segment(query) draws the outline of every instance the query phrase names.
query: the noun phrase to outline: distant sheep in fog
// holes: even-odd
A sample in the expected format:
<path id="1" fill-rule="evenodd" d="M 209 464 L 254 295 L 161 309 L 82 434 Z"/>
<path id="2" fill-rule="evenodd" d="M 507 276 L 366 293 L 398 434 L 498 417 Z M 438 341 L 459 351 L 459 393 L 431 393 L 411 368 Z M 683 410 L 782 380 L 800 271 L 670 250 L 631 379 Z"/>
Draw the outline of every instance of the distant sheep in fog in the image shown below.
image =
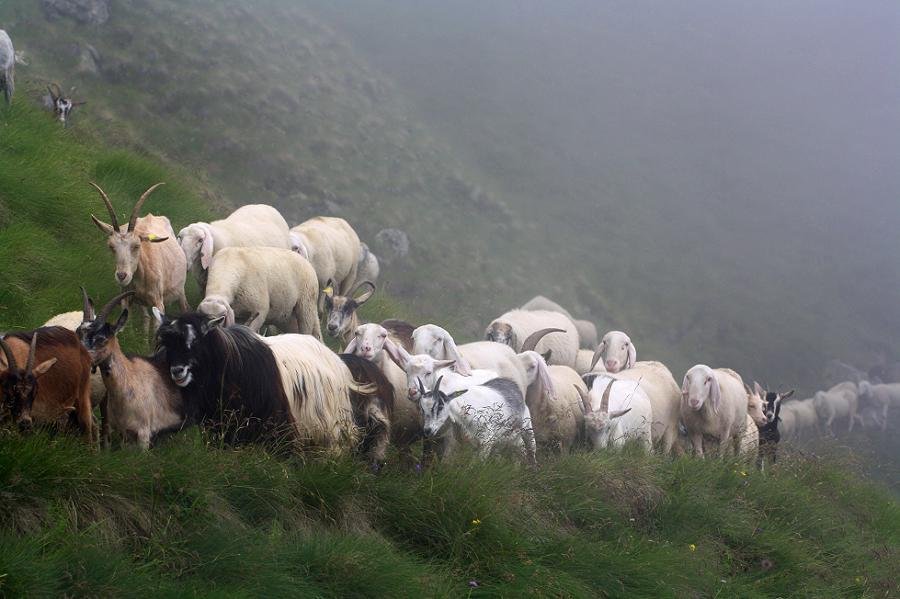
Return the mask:
<path id="1" fill-rule="evenodd" d="M 814 397 L 814 404 L 816 412 L 820 420 L 824 421 L 824 425 L 829 431 L 833 432 L 832 426 L 835 419 L 848 419 L 848 430 L 852 432 L 858 406 L 857 385 L 849 380 L 836 385 L 829 390 L 817 392 Z"/>
<path id="2" fill-rule="evenodd" d="M 860 401 L 865 403 L 866 407 L 874 409 L 879 415 L 879 419 L 882 430 L 886 429 L 888 416 L 888 412 L 890 407 L 900 408 L 900 383 L 882 384 L 872 384 L 867 381 L 861 381 L 858 387 Z"/>

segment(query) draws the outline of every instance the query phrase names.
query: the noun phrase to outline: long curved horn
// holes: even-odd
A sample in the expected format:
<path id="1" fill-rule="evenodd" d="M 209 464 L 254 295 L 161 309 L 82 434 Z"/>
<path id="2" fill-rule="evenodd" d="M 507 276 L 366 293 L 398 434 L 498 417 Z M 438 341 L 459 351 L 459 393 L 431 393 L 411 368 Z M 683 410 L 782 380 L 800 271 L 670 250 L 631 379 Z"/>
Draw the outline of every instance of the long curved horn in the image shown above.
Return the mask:
<path id="1" fill-rule="evenodd" d="M 28 374 L 32 373 L 33 369 L 36 352 L 38 333 L 35 331 L 32 337 L 28 356 L 26 364 L 25 371 Z"/>
<path id="2" fill-rule="evenodd" d="M 601 401 L 600 411 L 603 413 L 608 413 L 609 409 L 609 400 L 611 388 L 614 383 L 617 379 L 612 379 L 607 386 L 602 396 Z"/>
<path id="3" fill-rule="evenodd" d="M 119 230 L 119 225 L 117 217 L 115 211 L 107 194 L 94 182 L 90 182 L 90 185 L 94 187 L 99 193 L 101 197 L 105 204 L 112 222 L 112 225 L 116 232 L 120 231 Z"/>
<path id="4" fill-rule="evenodd" d="M 83 322 L 88 322 L 94 320 L 93 307 L 91 301 L 84 287 L 82 285 L 81 289 L 83 298 Z"/>
<path id="5" fill-rule="evenodd" d="M 111 299 L 101 310 L 96 319 L 101 323 L 105 323 L 110 313 L 114 308 L 116 304 L 120 303 L 124 298 L 134 295 L 135 291 L 131 290 L 120 294 Z"/>
<path id="6" fill-rule="evenodd" d="M 164 184 L 163 181 L 152 186 L 143 193 L 133 208 L 129 221 L 127 232 L 132 232 L 135 227 L 137 218 L 139 217 L 140 210 L 143 204 L 146 200 L 156 189 Z"/>
<path id="7" fill-rule="evenodd" d="M 545 336 L 551 333 L 565 333 L 565 329 L 553 328 L 545 328 L 537 331 L 528 336 L 525 340 L 522 347 L 522 352 L 527 351 L 533 351 L 541 339 Z"/>
<path id="8" fill-rule="evenodd" d="M 581 399 L 583 407 L 583 411 L 587 414 L 592 411 L 592 407 L 590 398 L 589 394 L 584 391 L 581 387 L 577 385 L 572 385 L 577 391 Z"/>
<path id="9" fill-rule="evenodd" d="M 17 370 L 17 364 L 15 358 L 11 349 L 4 339 L 0 338 L 0 347 L 3 351 L 6 357 L 7 363 L 7 367 L 9 371 Z"/>

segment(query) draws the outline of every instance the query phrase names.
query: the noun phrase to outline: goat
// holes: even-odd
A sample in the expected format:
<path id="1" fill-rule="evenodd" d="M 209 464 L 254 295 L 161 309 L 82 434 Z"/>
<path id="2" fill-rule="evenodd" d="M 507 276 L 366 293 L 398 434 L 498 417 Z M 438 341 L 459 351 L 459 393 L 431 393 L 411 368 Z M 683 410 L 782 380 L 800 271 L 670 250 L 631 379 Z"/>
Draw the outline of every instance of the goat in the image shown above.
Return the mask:
<path id="1" fill-rule="evenodd" d="M 373 471 L 378 472 L 384 465 L 387 448 L 391 438 L 391 420 L 394 407 L 395 388 L 375 363 L 353 354 L 345 353 L 339 356 L 350 372 L 354 380 L 375 386 L 377 390 L 376 394 L 365 394 L 351 390 L 350 397 L 354 421 L 357 427 L 364 432 L 358 447 L 358 453 L 365 456 Z"/>
<path id="2" fill-rule="evenodd" d="M 113 309 L 134 292 L 130 291 L 115 296 L 95 316 L 92 302 L 82 287 L 83 301 L 82 325 L 77 330 L 78 337 L 90 356 L 92 366 L 99 369 L 107 392 L 106 406 L 103 415 L 103 436 L 109 430 L 121 439 L 136 442 L 142 449 L 148 449 L 155 438 L 161 433 L 180 429 L 185 419 L 182 393 L 169 376 L 163 357 L 159 354 L 148 357 L 126 355 L 122 351 L 117 337 L 128 320 L 129 310 L 124 308 L 114 324 L 107 322 Z"/>
<path id="3" fill-rule="evenodd" d="M 653 421 L 652 406 L 649 398 L 637 381 L 619 380 L 610 375 L 601 374 L 592 378 L 589 392 L 584 392 L 580 386 L 573 386 L 580 396 L 584 418 L 585 431 L 594 448 L 622 447 L 628 440 L 637 440 L 649 453 L 653 446 L 652 427 Z"/>
<path id="4" fill-rule="evenodd" d="M 766 460 L 775 465 L 777 457 L 777 447 L 781 439 L 778 427 L 781 420 L 780 416 L 782 401 L 794 395 L 794 389 L 784 393 L 765 391 L 756 383 L 754 383 L 754 395 L 763 398 L 763 410 L 765 417 L 765 423 L 761 424 L 757 423 L 759 434 L 759 448 L 757 458 L 757 468 L 764 469 Z"/>
<path id="5" fill-rule="evenodd" d="M 571 450 L 580 439 L 584 424 L 584 420 L 580 406 L 581 400 L 576 388 L 586 392 L 587 388 L 576 372 L 569 367 L 556 365 L 548 367 L 544 358 L 535 351 L 524 351 L 517 356 L 525 370 L 528 387 L 525 399 L 531 413 L 536 441 L 539 446 L 546 447 L 558 452 Z"/>
<path id="6" fill-rule="evenodd" d="M 98 192 L 108 211 L 112 224 L 105 223 L 92 214 L 91 218 L 96 226 L 108 237 L 107 244 L 116 261 L 116 283 L 124 289 L 136 292 L 126 301 L 134 301 L 142 306 L 145 335 L 150 332 L 151 324 L 148 308 L 156 308 L 163 312 L 167 303 L 177 300 L 182 311 L 187 311 L 189 307 L 184 290 L 187 262 L 175 239 L 171 223 L 167 217 L 149 214 L 139 218 L 140 210 L 147 199 L 162 183 L 154 184 L 142 194 L 133 208 L 126 229 L 121 227 L 109 197 L 99 185 L 90 183 Z M 156 322 L 152 325 L 155 332 Z"/>
<path id="7" fill-rule="evenodd" d="M 362 281 L 350 292 L 346 295 L 339 294 L 335 295 L 335 282 L 329 279 L 322 291 L 323 303 L 325 312 L 326 330 L 330 337 L 341 339 L 344 343 L 348 343 L 352 338 L 357 328 L 361 324 L 357 312 L 359 308 L 371 299 L 376 290 L 376 286 L 368 281 Z M 357 295 L 363 287 L 369 287 L 369 290 Z"/>
<path id="8" fill-rule="evenodd" d="M 73 86 L 67 95 L 63 93 L 59 85 L 55 83 L 51 83 L 46 87 L 50 95 L 49 100 L 50 106 L 54 113 L 55 118 L 67 129 L 69 122 L 69 118 L 73 109 L 78 106 L 81 106 L 87 103 L 86 101 L 75 101 L 72 96 L 77 89 Z"/>
<path id="9" fill-rule="evenodd" d="M 14 78 L 16 61 L 14 48 L 11 40 L 8 34 L 4 30 L 0 29 L 0 88 L 4 93 L 6 104 L 8 107 L 11 103 L 15 88 Z"/>
<path id="10" fill-rule="evenodd" d="M 59 327 L 48 327 L 29 332 L 16 333 L 0 338 L 0 343 L 5 361 L 5 369 L 0 372 L 0 404 L 14 422 L 23 430 L 29 430 L 34 423 L 56 425 L 63 423 L 75 423 L 88 444 L 93 444 L 93 420 L 90 393 L 90 358 L 73 332 Z M 19 363 L 25 363 L 25 368 L 18 368 Z"/>

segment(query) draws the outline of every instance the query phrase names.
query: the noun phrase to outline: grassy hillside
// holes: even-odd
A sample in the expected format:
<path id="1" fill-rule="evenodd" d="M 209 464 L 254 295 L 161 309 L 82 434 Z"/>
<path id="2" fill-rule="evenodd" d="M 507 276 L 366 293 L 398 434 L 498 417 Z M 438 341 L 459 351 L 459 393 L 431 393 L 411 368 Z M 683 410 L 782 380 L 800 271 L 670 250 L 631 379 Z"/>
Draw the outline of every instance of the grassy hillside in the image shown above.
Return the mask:
<path id="1" fill-rule="evenodd" d="M 9 596 L 149 596 L 448 597 L 471 596 L 661 597 L 766 596 L 890 597 L 899 592 L 895 569 L 900 553 L 900 508 L 884 492 L 852 477 L 831 459 L 793 460 L 765 477 L 738 464 L 689 460 L 669 461 L 629 454 L 581 455 L 547 459 L 536 472 L 500 459 L 485 463 L 464 459 L 421 473 L 391 471 L 373 477 L 352 461 L 281 460 L 255 449 L 225 450 L 211 446 L 197 433 L 188 431 L 148 454 L 131 450 L 91 455 L 75 440 L 0 437 L 0 485 L 5 507 L 0 513 L 0 593 Z"/>

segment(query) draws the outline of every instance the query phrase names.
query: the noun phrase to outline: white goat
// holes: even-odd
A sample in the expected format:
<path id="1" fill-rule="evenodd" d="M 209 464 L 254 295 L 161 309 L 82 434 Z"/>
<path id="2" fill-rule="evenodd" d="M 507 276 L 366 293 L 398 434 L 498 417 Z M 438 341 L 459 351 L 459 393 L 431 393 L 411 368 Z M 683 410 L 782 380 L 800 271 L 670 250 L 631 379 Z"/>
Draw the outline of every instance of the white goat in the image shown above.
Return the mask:
<path id="1" fill-rule="evenodd" d="M 848 420 L 848 430 L 852 432 L 858 406 L 858 392 L 856 383 L 849 381 L 838 384 L 826 391 L 818 391 L 814 397 L 814 404 L 816 412 L 820 420 L 824 421 L 824 426 L 833 433 L 832 425 L 835 419 L 839 418 Z"/>
<path id="2" fill-rule="evenodd" d="M 422 382 L 418 381 L 420 396 L 418 403 L 423 416 L 425 433 L 429 437 L 447 436 L 451 434 L 458 440 L 476 446 L 483 457 L 489 455 L 497 446 L 510 444 L 522 451 L 528 463 L 536 464 L 536 448 L 529 409 L 516 384 L 508 379 L 496 378 L 475 385 L 472 378 L 448 372 L 436 380 L 430 391 L 426 390 Z M 445 379 L 448 385 L 441 385 Z"/>
<path id="3" fill-rule="evenodd" d="M 344 352 L 353 354 L 371 361 L 380 369 L 394 389 L 394 401 L 391 416 L 391 441 L 399 449 L 401 462 L 408 464 L 412 462 L 410 446 L 424 436 L 422 416 L 414 402 L 408 400 L 408 384 L 406 372 L 397 364 L 403 360 L 399 352 L 405 352 L 401 341 L 393 336 L 385 327 L 373 323 L 358 326 Z M 425 447 L 426 453 L 430 453 L 430 447 Z"/>
<path id="4" fill-rule="evenodd" d="M 759 428 L 753 418 L 747 413 L 743 436 L 740 437 L 738 452 L 740 456 L 755 462 L 758 458 L 760 441 Z"/>
<path id="5" fill-rule="evenodd" d="M 511 346 L 516 353 L 522 352 L 526 338 L 539 331 L 549 329 L 558 329 L 554 333 L 541 340 L 534 349 L 543 355 L 550 351 L 550 358 L 547 364 L 559 364 L 574 368 L 579 347 L 578 334 L 570 318 L 558 312 L 546 311 L 512 310 L 493 320 L 486 330 L 485 335 L 487 340 Z"/>
<path id="6" fill-rule="evenodd" d="M 338 295 L 345 295 L 357 283 L 357 274 L 361 251 L 359 237 L 347 221 L 341 218 L 320 216 L 308 220 L 290 229 L 291 248 L 310 261 L 317 275 L 320 289 L 324 288 L 327 281 L 333 281 Z"/>
<path id="7" fill-rule="evenodd" d="M 593 369 L 596 364 L 602 363 L 607 372 L 616 373 L 622 370 L 634 367 L 637 361 L 636 347 L 628 335 L 620 331 L 611 331 L 606 333 L 597 348 L 592 359 L 591 368 Z"/>
<path id="8" fill-rule="evenodd" d="M 867 381 L 863 381 L 858 384 L 859 399 L 866 403 L 868 407 L 872 408 L 878 412 L 880 417 L 875 420 L 880 420 L 881 429 L 886 430 L 888 419 L 888 412 L 890 407 L 900 408 L 900 383 L 880 384 L 872 384 Z"/>
<path id="9" fill-rule="evenodd" d="M 10 38 L 6 31 L 0 29 L 0 89 L 4 90 L 5 100 L 8 107 L 11 103 L 15 87 L 14 81 L 15 63 L 15 52 Z"/>
<path id="10" fill-rule="evenodd" d="M 98 192 L 108 211 L 112 224 L 104 223 L 92 214 L 93 223 L 108 237 L 107 244 L 116 259 L 116 282 L 121 287 L 135 292 L 127 302 L 134 301 L 142 306 L 144 331 L 156 330 L 157 322 L 149 316 L 148 308 L 155 308 L 164 313 L 167 302 L 177 301 L 182 312 L 189 309 L 184 289 L 187 265 L 185 258 L 176 241 L 170 221 L 167 217 L 150 214 L 139 218 L 141 207 L 153 191 L 163 184 L 159 182 L 145 191 L 134 205 L 126 228 L 120 227 L 116 213 L 108 196 L 97 184 L 90 183 Z"/>
<path id="11" fill-rule="evenodd" d="M 357 282 L 368 281 L 375 284 L 380 274 L 380 265 L 377 257 L 370 249 L 366 243 L 360 242 L 360 255 L 357 270 Z"/>
<path id="12" fill-rule="evenodd" d="M 413 332 L 413 354 L 423 354 L 439 360 L 454 360 L 453 369 L 463 375 L 468 375 L 473 368 L 496 372 L 502 378 L 506 378 L 514 381 L 525 396 L 528 385 L 524 369 L 514 350 L 508 346 L 485 341 L 469 343 L 458 346 L 448 331 L 434 324 L 427 324 L 417 327 Z M 414 385 L 409 388 L 413 398 L 417 390 Z M 529 349 L 533 349 L 533 337 L 529 342 Z"/>
<path id="13" fill-rule="evenodd" d="M 227 247 L 216 253 L 210 265 L 205 297 L 197 309 L 210 317 L 225 316 L 225 323 L 229 326 L 252 316 L 248 326 L 257 333 L 264 324 L 276 325 L 281 332 L 309 334 L 321 340 L 321 332 L 316 307 L 318 288 L 315 272 L 307 260 L 290 250 L 268 247 Z"/>
<path id="14" fill-rule="evenodd" d="M 535 351 L 526 351 L 517 355 L 526 372 L 528 388 L 525 398 L 531 414 L 537 444 L 555 451 L 571 450 L 581 437 L 584 421 L 581 411 L 581 397 L 577 390 L 587 392 L 587 388 L 577 373 L 569 367 L 556 365 L 548 367 L 543 357 Z"/>
<path id="15" fill-rule="evenodd" d="M 178 239 L 187 261 L 187 269 L 192 271 L 202 290 L 205 290 L 208 269 L 214 254 L 227 247 L 272 247 L 291 250 L 291 241 L 287 223 L 279 212 L 271 206 L 259 204 L 241 206 L 224 219 L 209 223 L 199 222 L 188 225 L 178 233 Z"/>
<path id="16" fill-rule="evenodd" d="M 738 453 L 747 422 L 747 395 L 743 381 L 737 373 L 729 369 L 713 369 L 708 366 L 700 364 L 689 369 L 685 375 L 682 387 L 681 418 L 690 439 L 695 455 L 701 458 L 704 454 L 703 441 L 705 436 L 717 442 L 719 456 L 725 456 L 731 451 Z"/>
<path id="17" fill-rule="evenodd" d="M 591 349 L 596 348 L 598 337 L 597 328 L 592 322 L 581 319 L 577 319 L 567 310 L 559 304 L 539 294 L 524 304 L 520 309 L 533 311 L 538 310 L 544 310 L 558 312 L 570 318 L 574 324 L 579 335 L 581 347 Z"/>
<path id="18" fill-rule="evenodd" d="M 615 447 L 621 447 L 630 440 L 638 440 L 649 453 L 654 445 L 652 432 L 653 416 L 651 401 L 640 384 L 634 381 L 617 379 L 610 375 L 602 374 L 593 377 L 589 393 L 585 393 L 580 390 L 586 435 L 595 449 Z"/>

